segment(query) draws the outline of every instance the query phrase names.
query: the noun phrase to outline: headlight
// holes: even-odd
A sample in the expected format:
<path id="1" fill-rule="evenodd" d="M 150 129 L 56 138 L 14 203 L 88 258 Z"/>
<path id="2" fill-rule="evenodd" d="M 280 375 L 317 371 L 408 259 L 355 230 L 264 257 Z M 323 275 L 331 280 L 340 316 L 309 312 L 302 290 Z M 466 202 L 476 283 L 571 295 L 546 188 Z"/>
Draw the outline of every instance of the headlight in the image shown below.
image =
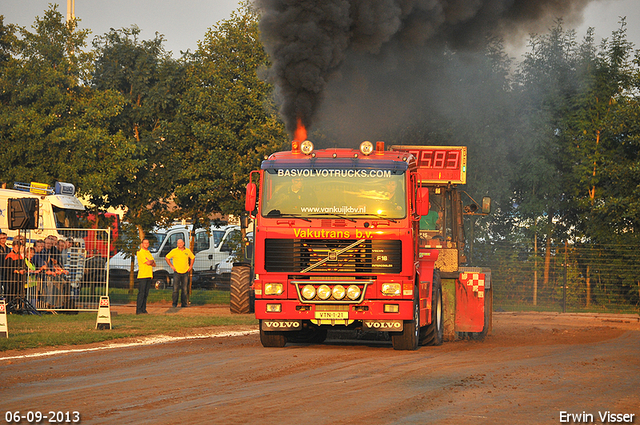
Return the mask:
<path id="1" fill-rule="evenodd" d="M 356 285 L 352 285 L 348 287 L 347 291 L 347 295 L 351 300 L 355 300 L 359 298 L 361 294 L 360 288 Z"/>
<path id="2" fill-rule="evenodd" d="M 316 294 L 316 291 L 313 285 L 307 285 L 303 287 L 302 291 L 302 295 L 304 299 L 310 300 L 314 298 Z"/>
<path id="3" fill-rule="evenodd" d="M 386 296 L 400 296 L 401 294 L 401 284 L 397 283 L 386 283 L 382 284 L 382 294 Z"/>
<path id="4" fill-rule="evenodd" d="M 322 300 L 326 300 L 330 297 L 332 292 L 330 287 L 326 285 L 321 285 L 318 289 L 317 291 L 318 297 L 322 299 Z"/>
<path id="5" fill-rule="evenodd" d="M 364 155 L 368 155 L 372 153 L 374 148 L 372 143 L 369 141 L 365 141 L 360 144 L 360 152 Z"/>
<path id="6" fill-rule="evenodd" d="M 344 298 L 346 294 L 346 292 L 345 288 L 341 285 L 336 285 L 333 289 L 332 293 L 334 298 L 338 300 L 340 300 Z"/>
<path id="7" fill-rule="evenodd" d="M 313 152 L 314 146 L 312 142 L 308 140 L 306 140 L 301 143 L 300 148 L 302 152 L 303 153 L 307 155 Z"/>
<path id="8" fill-rule="evenodd" d="M 264 287 L 264 294 L 267 295 L 281 295 L 283 292 L 283 284 L 281 283 L 266 283 Z"/>

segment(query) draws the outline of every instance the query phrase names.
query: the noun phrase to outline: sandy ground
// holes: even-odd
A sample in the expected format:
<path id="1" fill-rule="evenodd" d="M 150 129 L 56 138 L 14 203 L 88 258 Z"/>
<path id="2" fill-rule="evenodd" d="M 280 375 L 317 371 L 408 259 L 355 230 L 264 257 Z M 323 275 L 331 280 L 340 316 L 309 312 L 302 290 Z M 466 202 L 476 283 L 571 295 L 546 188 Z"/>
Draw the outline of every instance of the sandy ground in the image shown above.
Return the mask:
<path id="1" fill-rule="evenodd" d="M 638 425 L 640 413 L 640 318 L 636 315 L 568 315 L 537 313 L 495 313 L 493 334 L 484 341 L 451 341 L 439 347 L 423 347 L 413 352 L 394 351 L 388 341 L 328 339 L 324 344 L 290 344 L 283 348 L 262 348 L 255 327 L 226 327 L 184 332 L 169 338 L 98 344 L 87 347 L 66 347 L 43 357 L 43 350 L 17 353 L 3 353 L 0 359 L 0 420 L 6 419 L 5 411 L 41 412 L 50 419 L 53 412 L 79 412 L 82 424 L 264 423 L 269 424 L 485 424 L 609 423 L 600 417 L 610 411 L 619 424 L 626 417 Z M 226 307 L 195 307 L 172 309 L 163 304 L 149 307 L 150 314 L 229 314 Z M 112 314 L 133 314 L 132 306 L 112 306 Z"/>

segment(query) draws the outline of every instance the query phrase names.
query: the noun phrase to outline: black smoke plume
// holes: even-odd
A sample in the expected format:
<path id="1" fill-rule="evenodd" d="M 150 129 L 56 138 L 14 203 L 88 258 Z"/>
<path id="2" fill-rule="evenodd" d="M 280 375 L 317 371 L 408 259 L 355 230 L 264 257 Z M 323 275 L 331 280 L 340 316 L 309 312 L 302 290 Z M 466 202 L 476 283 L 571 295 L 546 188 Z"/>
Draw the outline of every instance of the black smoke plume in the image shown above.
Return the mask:
<path id="1" fill-rule="evenodd" d="M 592 0 L 255 0 L 262 15 L 260 26 L 263 43 L 273 62 L 267 77 L 275 83 L 283 117 L 289 132 L 294 132 L 298 119 L 308 128 L 322 121 L 353 120 L 348 126 L 376 128 L 417 107 L 410 101 L 430 97 L 430 86 L 436 93 L 441 83 L 428 75 L 437 74 L 438 63 L 436 58 L 446 51 L 473 53 L 485 49 L 489 33 L 509 40 L 544 30 L 557 18 L 562 17 L 565 22 L 573 23 L 581 19 L 583 9 Z M 368 109 L 367 118 L 357 118 L 362 107 Z"/>

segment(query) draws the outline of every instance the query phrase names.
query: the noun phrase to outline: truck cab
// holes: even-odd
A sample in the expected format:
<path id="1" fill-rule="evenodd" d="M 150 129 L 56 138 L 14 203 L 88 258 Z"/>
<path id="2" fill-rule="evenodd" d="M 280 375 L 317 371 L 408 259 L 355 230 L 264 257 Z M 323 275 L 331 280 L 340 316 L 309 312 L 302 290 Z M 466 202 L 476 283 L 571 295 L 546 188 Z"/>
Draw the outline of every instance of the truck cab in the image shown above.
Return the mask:
<path id="1" fill-rule="evenodd" d="M 260 338 L 264 347 L 282 347 L 288 342 L 320 342 L 326 337 L 328 329 L 388 332 L 395 350 L 414 350 L 420 345 L 440 345 L 444 338 L 444 320 L 447 313 L 456 322 L 449 327 L 457 332 L 481 332 L 486 326 L 484 303 L 486 275 L 482 270 L 464 269 L 463 213 L 457 185 L 464 184 L 466 177 L 466 147 L 398 146 L 386 151 L 383 142 L 362 142 L 359 149 L 336 148 L 315 150 L 312 142 L 293 140 L 291 151 L 274 153 L 262 162 L 260 170 L 253 171 L 248 185 L 245 208 L 254 220 L 254 260 L 252 269 L 248 264 L 234 264 L 231 275 L 230 310 L 235 313 L 248 313 L 251 305 L 251 288 L 255 297 L 254 312 L 260 323 Z M 445 282 L 452 294 L 443 296 Z"/>
<path id="2" fill-rule="evenodd" d="M 72 184 L 57 182 L 54 187 L 39 183 L 20 183 L 16 182 L 13 189 L 0 189 L 0 228 L 7 234 L 10 241 L 18 234 L 18 230 L 10 229 L 9 214 L 9 208 L 8 204 L 10 199 L 19 199 L 32 198 L 38 200 L 37 223 L 37 228 L 31 230 L 33 239 L 43 239 L 51 234 L 59 239 L 77 236 L 70 230 L 79 228 L 79 214 L 85 210 L 84 206 L 75 196 L 75 188 Z"/>

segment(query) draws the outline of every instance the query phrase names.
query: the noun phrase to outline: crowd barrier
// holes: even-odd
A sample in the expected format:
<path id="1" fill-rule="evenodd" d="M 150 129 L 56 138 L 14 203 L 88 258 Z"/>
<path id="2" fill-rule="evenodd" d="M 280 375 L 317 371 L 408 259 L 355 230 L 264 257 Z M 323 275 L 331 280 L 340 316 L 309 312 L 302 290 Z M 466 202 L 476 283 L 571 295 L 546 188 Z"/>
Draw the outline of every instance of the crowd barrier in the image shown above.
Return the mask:
<path id="1" fill-rule="evenodd" d="M 111 243 L 109 229 L 36 229 L 34 230 L 23 230 L 18 234 L 10 236 L 6 245 L 11 251 L 0 254 L 0 286 L 9 312 L 72 311 L 97 311 L 99 307 L 100 297 L 108 295 L 109 248 Z M 15 244 L 16 240 L 24 243 Z"/>

